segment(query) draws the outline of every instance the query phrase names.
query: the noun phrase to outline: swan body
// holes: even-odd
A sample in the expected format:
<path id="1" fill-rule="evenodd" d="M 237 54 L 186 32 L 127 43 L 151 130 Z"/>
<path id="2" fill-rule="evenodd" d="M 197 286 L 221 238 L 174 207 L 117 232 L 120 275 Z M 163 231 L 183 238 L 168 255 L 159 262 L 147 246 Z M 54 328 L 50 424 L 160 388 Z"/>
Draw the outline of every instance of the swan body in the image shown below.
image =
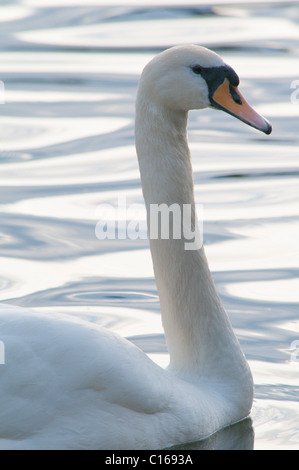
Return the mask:
<path id="1" fill-rule="evenodd" d="M 188 442 L 200 437 L 199 430 L 203 426 L 205 435 L 209 435 L 223 425 L 222 417 L 210 412 L 215 406 L 224 413 L 227 406 L 220 387 L 206 383 L 204 379 L 195 383 L 189 383 L 174 376 L 170 371 L 164 370 L 154 363 L 138 348 L 128 341 L 104 329 L 85 322 L 61 316 L 48 316 L 9 306 L 2 306 L 0 317 L 1 335 L 5 339 L 6 366 L 1 366 L 0 449 L 114 449 L 138 449 L 159 448 L 182 442 Z M 239 417 L 231 413 L 230 421 L 235 422 Z M 249 410 L 244 410 L 245 416 Z M 217 394 L 212 391 L 218 389 Z"/>
<path id="2" fill-rule="evenodd" d="M 4 305 L 0 305 L 0 339 L 5 346 L 5 364 L 0 365 L 0 449 L 147 449 L 162 448 L 203 438 L 224 427 L 242 420 L 250 414 L 253 395 L 253 385 L 251 373 L 216 290 L 202 246 L 186 251 L 183 237 L 179 239 L 150 238 L 150 247 L 161 306 L 162 319 L 171 361 L 167 369 L 162 369 L 131 343 L 107 330 L 84 321 L 57 315 L 41 315 L 21 308 Z M 269 124 L 249 107 L 238 91 L 238 76 L 217 54 L 198 46 L 178 46 L 159 54 L 146 66 L 140 80 L 136 105 L 136 144 L 149 228 L 151 224 L 150 214 L 152 204 L 189 204 L 191 208 L 191 219 L 193 227 L 197 226 L 193 193 L 192 170 L 186 134 L 188 110 L 213 106 L 231 114 L 266 133 L 270 132 Z"/>

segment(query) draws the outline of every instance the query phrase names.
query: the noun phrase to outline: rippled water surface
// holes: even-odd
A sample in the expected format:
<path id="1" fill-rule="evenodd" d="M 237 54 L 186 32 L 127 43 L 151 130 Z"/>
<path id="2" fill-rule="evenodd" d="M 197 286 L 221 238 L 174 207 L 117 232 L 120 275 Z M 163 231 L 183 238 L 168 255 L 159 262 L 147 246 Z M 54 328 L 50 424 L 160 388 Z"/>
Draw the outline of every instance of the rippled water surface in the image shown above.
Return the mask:
<path id="1" fill-rule="evenodd" d="M 190 113 L 189 139 L 193 157 L 196 199 L 204 205 L 204 237 L 210 264 L 218 289 L 253 372 L 256 389 L 252 419 L 188 448 L 299 449 L 299 357 L 294 349 L 299 342 L 299 210 L 299 154 L 298 150 L 299 86 L 299 2 L 220 2 L 182 1 L 149 2 L 149 7 L 138 1 L 101 2 L 97 0 L 55 1 L 0 1 L 0 78 L 5 86 L 5 104 L 0 104 L 0 301 L 33 308 L 39 311 L 62 311 L 106 326 L 132 340 L 160 364 L 167 364 L 167 354 L 160 318 L 160 311 L 147 240 L 120 239 L 100 241 L 95 234 L 99 206 L 104 203 L 116 207 L 120 198 L 130 204 L 143 202 L 134 145 L 134 104 L 138 77 L 144 65 L 160 50 L 179 43 L 197 43 L 217 50 L 240 74 L 243 93 L 251 104 L 273 124 L 273 134 L 267 137 L 224 114 L 208 110 Z"/>

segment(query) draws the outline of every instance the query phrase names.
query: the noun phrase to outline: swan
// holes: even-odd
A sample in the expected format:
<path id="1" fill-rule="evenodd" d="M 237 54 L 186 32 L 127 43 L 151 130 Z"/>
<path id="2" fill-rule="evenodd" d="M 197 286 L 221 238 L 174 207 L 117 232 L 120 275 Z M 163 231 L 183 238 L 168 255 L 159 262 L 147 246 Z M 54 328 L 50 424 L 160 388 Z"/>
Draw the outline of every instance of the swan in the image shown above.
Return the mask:
<path id="1" fill-rule="evenodd" d="M 204 438 L 250 415 L 253 397 L 253 381 L 251 372 L 217 292 L 202 245 L 186 249 L 186 236 L 179 237 L 149 237 L 150 248 L 161 307 L 162 320 L 170 358 L 169 366 L 164 369 L 152 361 L 144 352 L 127 340 L 102 327 L 63 315 L 41 314 L 18 307 L 2 304 L 0 310 L 0 339 L 5 348 L 5 361 L 0 366 L 0 449 L 20 450 L 25 449 L 159 449 Z M 148 216 L 149 234 L 151 230 L 151 206 L 159 204 L 185 206 L 190 208 L 192 228 L 198 227 L 195 211 L 191 162 L 187 139 L 188 110 L 211 107 L 224 111 L 267 134 L 271 132 L 271 125 L 250 107 L 238 89 L 239 79 L 235 71 L 216 53 L 196 45 L 184 45 L 171 48 L 156 55 L 144 68 L 139 83 L 136 102 L 135 139 L 144 198 Z"/>

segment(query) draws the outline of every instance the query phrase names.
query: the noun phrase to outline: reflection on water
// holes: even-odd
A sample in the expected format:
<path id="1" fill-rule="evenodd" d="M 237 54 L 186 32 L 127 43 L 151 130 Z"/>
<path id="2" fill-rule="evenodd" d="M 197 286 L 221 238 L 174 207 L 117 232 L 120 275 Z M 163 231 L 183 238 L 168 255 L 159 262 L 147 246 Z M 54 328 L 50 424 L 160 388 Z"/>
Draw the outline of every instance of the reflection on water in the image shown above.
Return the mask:
<path id="1" fill-rule="evenodd" d="M 143 67 L 157 51 L 173 44 L 195 42 L 215 49 L 240 73 L 242 92 L 257 110 L 270 119 L 275 131 L 269 139 L 228 116 L 211 110 L 190 113 L 189 137 L 193 158 L 196 200 L 204 205 L 204 236 L 211 267 L 221 296 L 254 374 L 256 390 L 252 419 L 255 436 L 254 448 L 299 449 L 298 361 L 291 361 L 291 343 L 299 338 L 298 317 L 299 286 L 298 249 L 299 224 L 298 203 L 299 162 L 298 155 L 298 124 L 299 106 L 291 102 L 291 82 L 298 80 L 299 20 L 298 2 L 234 2 L 188 1 L 188 8 L 178 1 L 152 2 L 149 8 L 137 1 L 111 3 L 98 0 L 53 1 L 17 0 L 0 4 L 1 37 L 0 78 L 4 83 L 6 104 L 0 106 L 0 258 L 0 300 L 42 311 L 62 311 L 104 325 L 129 338 L 163 366 L 168 359 L 159 312 L 159 304 L 146 240 L 98 240 L 95 235 L 98 205 L 104 203 L 115 207 L 119 196 L 125 196 L 129 204 L 143 203 L 134 143 L 134 105 L 138 77 Z M 253 432 L 250 419 L 198 443 L 189 444 L 185 449 L 253 448 Z"/>
<path id="2" fill-rule="evenodd" d="M 172 447 L 173 450 L 207 450 L 254 450 L 254 432 L 251 419 L 247 417 L 247 419 L 219 431 L 206 439 L 191 443 Z"/>

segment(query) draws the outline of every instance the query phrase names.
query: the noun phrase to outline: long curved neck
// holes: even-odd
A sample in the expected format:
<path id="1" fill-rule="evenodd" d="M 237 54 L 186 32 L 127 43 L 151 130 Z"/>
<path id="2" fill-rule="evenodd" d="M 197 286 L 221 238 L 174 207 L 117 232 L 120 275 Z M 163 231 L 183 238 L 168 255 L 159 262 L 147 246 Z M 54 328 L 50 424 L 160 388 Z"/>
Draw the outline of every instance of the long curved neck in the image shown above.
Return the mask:
<path id="1" fill-rule="evenodd" d="M 183 236 L 177 239 L 171 236 L 164 239 L 160 232 L 155 239 L 150 239 L 150 246 L 154 270 L 161 306 L 162 320 L 170 356 L 170 367 L 178 373 L 182 371 L 205 376 L 233 375 L 244 363 L 240 349 L 218 295 L 209 269 L 203 246 L 196 249 L 186 249 L 186 240 Z M 196 221 L 191 160 L 187 140 L 187 113 L 176 113 L 160 108 L 149 102 L 139 92 L 136 109 L 136 144 L 144 196 L 148 218 L 149 233 L 151 233 L 152 225 L 151 208 L 156 204 L 176 205 L 182 208 L 188 204 L 192 212 L 191 225 L 195 227 Z"/>

